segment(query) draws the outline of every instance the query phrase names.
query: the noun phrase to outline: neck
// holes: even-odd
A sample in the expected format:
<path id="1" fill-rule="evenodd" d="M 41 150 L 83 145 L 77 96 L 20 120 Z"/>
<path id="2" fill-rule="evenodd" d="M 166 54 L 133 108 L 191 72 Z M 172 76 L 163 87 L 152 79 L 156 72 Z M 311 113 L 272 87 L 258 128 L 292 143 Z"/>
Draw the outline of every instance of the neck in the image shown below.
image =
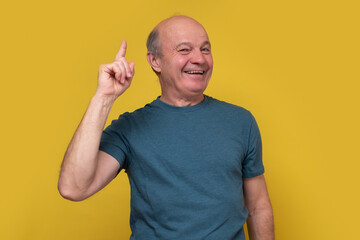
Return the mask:
<path id="1" fill-rule="evenodd" d="M 198 104 L 204 100 L 204 95 L 202 94 L 190 97 L 175 97 L 167 95 L 163 93 L 161 94 L 160 100 L 170 105 L 176 106 L 179 107 L 185 107 L 192 106 Z"/>

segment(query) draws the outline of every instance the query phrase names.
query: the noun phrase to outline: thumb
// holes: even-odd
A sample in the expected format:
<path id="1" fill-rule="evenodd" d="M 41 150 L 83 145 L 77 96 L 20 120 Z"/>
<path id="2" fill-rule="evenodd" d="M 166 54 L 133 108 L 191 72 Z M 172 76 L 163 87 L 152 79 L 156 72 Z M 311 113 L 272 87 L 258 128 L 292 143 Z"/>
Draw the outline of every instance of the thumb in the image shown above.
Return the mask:
<path id="1" fill-rule="evenodd" d="M 135 66 L 135 62 L 131 61 L 130 63 L 129 61 L 129 65 L 132 75 L 134 76 L 135 71 L 134 66 Z"/>

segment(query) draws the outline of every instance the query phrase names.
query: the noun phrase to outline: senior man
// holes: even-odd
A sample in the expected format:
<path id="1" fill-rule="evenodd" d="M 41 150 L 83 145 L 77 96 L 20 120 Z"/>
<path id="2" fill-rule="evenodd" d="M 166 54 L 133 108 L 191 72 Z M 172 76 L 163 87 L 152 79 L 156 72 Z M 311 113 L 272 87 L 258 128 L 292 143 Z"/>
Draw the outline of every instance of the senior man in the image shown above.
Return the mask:
<path id="1" fill-rule="evenodd" d="M 75 201 L 86 199 L 104 187 L 123 169 L 128 175 L 131 187 L 131 211 L 130 222 L 132 233 L 130 239 L 145 240 L 159 239 L 172 240 L 209 239 L 222 240 L 245 239 L 243 226 L 247 219 L 250 240 L 267 239 L 274 239 L 272 210 L 263 174 L 261 138 L 256 122 L 251 113 L 243 108 L 223 102 L 203 94 L 211 77 L 213 66 L 210 41 L 206 32 L 202 25 L 193 19 L 185 16 L 175 16 L 160 22 L 150 34 L 147 43 L 148 50 L 147 60 L 159 78 L 162 95 L 142 108 L 130 113 L 124 113 L 103 131 L 106 120 L 113 103 L 130 85 L 134 74 L 134 63 L 125 59 L 127 43 L 123 41 L 114 62 L 100 66 L 97 89 L 80 124 L 73 137 L 65 154 L 59 179 L 59 191 L 64 198 Z"/>

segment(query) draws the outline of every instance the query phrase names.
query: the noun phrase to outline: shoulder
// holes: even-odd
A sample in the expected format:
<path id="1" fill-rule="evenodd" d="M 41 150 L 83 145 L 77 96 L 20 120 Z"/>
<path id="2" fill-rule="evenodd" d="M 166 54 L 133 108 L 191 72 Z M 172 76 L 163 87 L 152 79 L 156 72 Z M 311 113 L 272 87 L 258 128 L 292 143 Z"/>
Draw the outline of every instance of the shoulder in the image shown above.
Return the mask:
<path id="1" fill-rule="evenodd" d="M 149 103 L 142 107 L 130 112 L 131 111 L 125 112 L 120 114 L 117 119 L 113 119 L 110 125 L 106 128 L 115 129 L 118 131 L 122 131 L 123 132 L 131 129 L 135 126 L 133 125 L 138 125 L 145 121 L 148 115 L 151 114 L 152 103 Z"/>
<path id="2" fill-rule="evenodd" d="M 156 101 L 154 101 L 150 103 L 148 103 L 144 106 L 137 109 L 133 111 L 131 111 L 125 112 L 119 115 L 118 119 L 117 119 L 114 121 L 120 120 L 124 121 L 125 120 L 130 120 L 140 118 L 146 115 L 152 111 L 154 107 L 154 103 Z"/>
<path id="3" fill-rule="evenodd" d="M 229 117 L 230 118 L 234 118 L 237 120 L 247 121 L 252 122 L 254 119 L 254 117 L 250 111 L 243 107 L 230 103 L 211 97 L 207 96 L 209 103 L 213 110 L 219 114 L 221 114 L 225 118 Z"/>

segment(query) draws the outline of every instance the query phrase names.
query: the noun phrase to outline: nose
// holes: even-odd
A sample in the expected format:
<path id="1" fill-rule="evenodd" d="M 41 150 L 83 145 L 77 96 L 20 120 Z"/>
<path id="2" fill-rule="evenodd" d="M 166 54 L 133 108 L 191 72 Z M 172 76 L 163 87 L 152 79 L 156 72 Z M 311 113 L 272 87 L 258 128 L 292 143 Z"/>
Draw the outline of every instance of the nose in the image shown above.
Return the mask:
<path id="1" fill-rule="evenodd" d="M 192 56 L 191 57 L 190 62 L 194 64 L 204 64 L 206 60 L 204 54 L 200 51 L 202 50 L 196 50 L 192 52 Z"/>

